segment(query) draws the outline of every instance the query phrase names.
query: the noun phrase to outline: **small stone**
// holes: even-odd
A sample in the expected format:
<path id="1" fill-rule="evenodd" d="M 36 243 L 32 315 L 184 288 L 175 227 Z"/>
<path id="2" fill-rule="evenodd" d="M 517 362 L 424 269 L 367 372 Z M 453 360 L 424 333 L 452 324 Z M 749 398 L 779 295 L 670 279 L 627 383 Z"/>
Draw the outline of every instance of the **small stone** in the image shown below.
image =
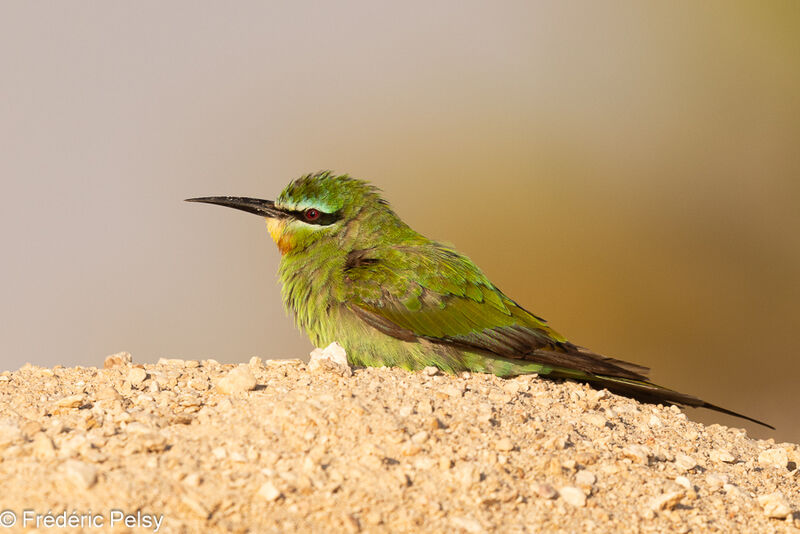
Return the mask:
<path id="1" fill-rule="evenodd" d="M 423 430 L 423 431 L 418 432 L 411 437 L 411 439 L 414 443 L 418 444 L 422 444 L 426 442 L 428 440 L 429 436 L 428 432 Z"/>
<path id="2" fill-rule="evenodd" d="M 648 426 L 652 428 L 660 428 L 664 425 L 663 424 L 660 418 L 659 418 L 655 415 L 651 415 L 651 416 L 648 422 Z"/>
<path id="3" fill-rule="evenodd" d="M 166 436 L 159 432 L 149 432 L 151 433 L 138 434 L 132 445 L 132 449 L 137 451 L 154 452 L 163 452 L 167 447 L 167 441 Z"/>
<path id="4" fill-rule="evenodd" d="M 426 418 L 423 424 L 424 427 L 430 430 L 435 430 L 441 428 L 443 426 L 440 420 L 434 416 Z"/>
<path id="5" fill-rule="evenodd" d="M 716 490 L 724 487 L 728 482 L 728 478 L 726 475 L 718 473 L 708 473 L 705 478 L 707 484 L 712 490 Z"/>
<path id="6" fill-rule="evenodd" d="M 675 482 L 682 487 L 687 490 L 688 490 L 692 489 L 692 485 L 690 481 L 687 477 L 683 476 L 679 476 L 675 478 Z"/>
<path id="7" fill-rule="evenodd" d="M 596 481 L 596 476 L 591 471 L 585 470 L 579 470 L 575 476 L 575 483 L 582 489 L 587 490 L 592 488 Z"/>
<path id="8" fill-rule="evenodd" d="M 784 495 L 779 491 L 766 495 L 758 496 L 758 503 L 762 506 L 764 513 L 767 517 L 779 519 L 784 519 L 791 514 L 791 509 L 789 504 Z"/>
<path id="9" fill-rule="evenodd" d="M 185 485 L 193 487 L 198 487 L 202 481 L 201 476 L 197 473 L 189 473 L 182 481 Z"/>
<path id="10" fill-rule="evenodd" d="M 260 489 L 258 491 L 258 496 L 269 502 L 272 502 L 278 499 L 281 495 L 281 493 L 275 486 L 272 482 L 268 481 L 261 485 Z"/>
<path id="11" fill-rule="evenodd" d="M 594 426 L 600 428 L 604 427 L 608 423 L 608 419 L 603 415 L 599 413 L 591 413 L 584 416 L 584 420 Z"/>
<path id="12" fill-rule="evenodd" d="M 201 518 L 206 519 L 210 517 L 211 513 L 205 505 L 198 500 L 188 495 L 184 495 L 181 499 L 181 504 L 196 515 Z"/>
<path id="13" fill-rule="evenodd" d="M 758 457 L 758 463 L 763 466 L 767 466 L 782 469 L 786 469 L 789 461 L 787 451 L 781 448 L 773 448 L 761 452 Z"/>
<path id="14" fill-rule="evenodd" d="M 554 499 L 558 497 L 558 493 L 552 485 L 545 483 L 534 484 L 533 488 L 534 492 L 541 498 L 546 499 Z"/>
<path id="15" fill-rule="evenodd" d="M 218 459 L 224 459 L 228 456 L 227 452 L 225 448 L 221 446 L 214 448 L 211 452 L 214 457 Z"/>
<path id="16" fill-rule="evenodd" d="M 222 393 L 228 395 L 250 391 L 254 389 L 256 385 L 256 380 L 251 370 L 245 365 L 239 365 L 222 378 L 218 380 L 216 385 L 218 390 Z"/>
<path id="17" fill-rule="evenodd" d="M 127 378 L 132 387 L 138 388 L 144 382 L 147 377 L 147 373 L 143 368 L 139 367 L 132 367 L 128 373 Z"/>
<path id="18" fill-rule="evenodd" d="M 79 407 L 84 404 L 84 395 L 72 395 L 70 396 L 64 397 L 56 401 L 55 405 L 60 408 L 75 408 Z"/>
<path id="19" fill-rule="evenodd" d="M 459 387 L 455 385 L 447 385 L 441 389 L 441 392 L 451 397 L 462 397 L 465 390 L 463 386 Z"/>
<path id="20" fill-rule="evenodd" d="M 347 377 L 352 376 L 352 370 L 348 362 L 345 349 L 337 343 L 333 342 L 324 349 L 318 348 L 314 349 L 310 354 L 310 359 L 308 365 L 308 369 L 312 372 L 327 371 Z"/>
<path id="21" fill-rule="evenodd" d="M 132 361 L 132 357 L 130 353 L 126 352 L 120 352 L 107 356 L 104 361 L 104 368 L 107 369 L 112 368 L 118 366 L 129 365 Z"/>
<path id="22" fill-rule="evenodd" d="M 52 439 L 43 432 L 38 432 L 33 439 L 33 452 L 35 457 L 39 459 L 46 459 L 55 456 L 55 447 Z"/>
<path id="23" fill-rule="evenodd" d="M 471 534 L 480 534 L 486 531 L 478 521 L 472 518 L 462 517 L 452 517 L 449 522 L 455 527 L 462 529 L 467 532 Z"/>
<path id="24" fill-rule="evenodd" d="M 101 385 L 97 390 L 94 396 L 96 400 L 104 401 L 106 400 L 110 401 L 117 400 L 121 399 L 121 396 L 115 388 L 109 385 Z"/>
<path id="25" fill-rule="evenodd" d="M 435 376 L 439 373 L 439 369 L 436 367 L 432 366 L 428 366 L 423 369 L 423 374 L 427 376 Z"/>
<path id="26" fill-rule="evenodd" d="M 180 367 L 184 367 L 184 360 L 179 358 L 166 358 L 162 357 L 158 359 L 157 365 L 161 366 Z"/>
<path id="27" fill-rule="evenodd" d="M 433 407 L 430 401 L 425 399 L 419 401 L 416 408 L 417 413 L 421 415 L 431 415 L 433 412 Z"/>
<path id="28" fill-rule="evenodd" d="M 97 481 L 97 469 L 92 465 L 76 460 L 69 460 L 64 463 L 64 472 L 67 479 L 80 489 L 87 489 L 93 486 Z"/>
<path id="29" fill-rule="evenodd" d="M 640 464 L 647 464 L 652 454 L 649 448 L 635 443 L 624 448 L 622 452 L 623 457 L 628 458 Z"/>
<path id="30" fill-rule="evenodd" d="M 584 507 L 586 504 L 586 496 L 582 490 L 576 487 L 566 486 L 559 489 L 559 494 L 562 499 L 569 504 L 575 507 Z"/>
<path id="31" fill-rule="evenodd" d="M 413 456 L 421 452 L 422 448 L 418 444 L 411 442 L 407 442 L 401 449 L 401 453 L 405 456 Z"/>
<path id="32" fill-rule="evenodd" d="M 258 368 L 263 366 L 263 359 L 257 356 L 252 356 L 254 357 L 251 357 L 248 363 L 249 366 Z"/>
<path id="33" fill-rule="evenodd" d="M 498 440 L 495 444 L 495 449 L 499 451 L 504 452 L 512 451 L 514 448 L 514 444 L 510 439 L 506 437 L 507 438 L 502 438 Z"/>
<path id="34" fill-rule="evenodd" d="M 36 434 L 42 430 L 41 426 L 38 422 L 30 420 L 23 424 L 20 429 L 23 435 L 29 439 L 32 439 Z"/>
<path id="35" fill-rule="evenodd" d="M 691 457 L 684 454 L 680 453 L 675 456 L 674 464 L 677 468 L 682 471 L 688 471 L 693 469 L 697 466 L 697 462 Z"/>
<path id="36" fill-rule="evenodd" d="M 686 495 L 684 491 L 674 491 L 665 493 L 654 499 L 651 502 L 650 508 L 655 511 L 664 510 L 673 510 Z"/>
<path id="37" fill-rule="evenodd" d="M 709 455 L 711 461 L 718 463 L 731 463 L 735 462 L 735 458 L 730 452 L 722 450 L 712 450 Z"/>

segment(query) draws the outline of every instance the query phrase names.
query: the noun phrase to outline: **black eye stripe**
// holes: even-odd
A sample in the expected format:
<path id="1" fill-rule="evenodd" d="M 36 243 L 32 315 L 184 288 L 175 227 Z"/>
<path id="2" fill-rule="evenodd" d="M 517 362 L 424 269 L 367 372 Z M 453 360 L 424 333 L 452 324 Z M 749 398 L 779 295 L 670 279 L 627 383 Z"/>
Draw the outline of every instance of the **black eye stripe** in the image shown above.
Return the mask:
<path id="1" fill-rule="evenodd" d="M 307 210 L 287 210 L 286 213 L 295 218 L 303 222 L 316 225 L 325 226 L 332 224 L 339 220 L 341 217 L 339 212 L 327 213 L 317 209 L 319 216 L 313 220 L 308 220 L 305 215 Z"/>

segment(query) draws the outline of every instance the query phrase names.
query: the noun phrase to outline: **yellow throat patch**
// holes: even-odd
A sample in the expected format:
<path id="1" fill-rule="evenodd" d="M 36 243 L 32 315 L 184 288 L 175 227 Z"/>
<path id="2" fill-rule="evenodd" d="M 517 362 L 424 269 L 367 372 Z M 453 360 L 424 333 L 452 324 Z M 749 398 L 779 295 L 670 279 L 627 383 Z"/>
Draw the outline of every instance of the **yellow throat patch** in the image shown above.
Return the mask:
<path id="1" fill-rule="evenodd" d="M 266 218 L 268 230 L 273 240 L 278 247 L 282 255 L 284 255 L 294 248 L 294 241 L 290 234 L 285 233 L 286 227 L 286 222 L 284 219 Z"/>

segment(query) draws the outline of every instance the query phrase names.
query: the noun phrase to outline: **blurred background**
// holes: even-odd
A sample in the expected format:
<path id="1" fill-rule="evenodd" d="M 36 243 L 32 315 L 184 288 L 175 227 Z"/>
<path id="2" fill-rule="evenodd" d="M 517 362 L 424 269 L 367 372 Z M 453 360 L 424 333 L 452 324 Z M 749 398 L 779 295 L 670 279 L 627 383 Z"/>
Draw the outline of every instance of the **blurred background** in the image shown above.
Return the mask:
<path id="1" fill-rule="evenodd" d="M 469 2 L 196 2 L 72 3 L 3 2 L 0 6 L 0 175 L 2 182 L 0 289 L 0 371 L 24 365 L 102 365 L 104 356 L 125 349 L 140 363 L 170 357 L 241 362 L 251 357 L 305 357 L 312 347 L 282 310 L 276 277 L 279 255 L 262 222 L 249 214 L 181 202 L 187 197 L 230 194 L 274 198 L 289 180 L 307 172 L 331 169 L 374 181 L 405 220 L 427 236 L 450 242 L 474 259 L 500 288 L 576 342 L 600 352 L 651 366 L 653 380 L 776 424 L 775 433 L 720 414 L 689 410 L 692 419 L 747 427 L 755 436 L 800 442 L 798 383 L 800 370 L 800 5 L 796 2 Z"/>

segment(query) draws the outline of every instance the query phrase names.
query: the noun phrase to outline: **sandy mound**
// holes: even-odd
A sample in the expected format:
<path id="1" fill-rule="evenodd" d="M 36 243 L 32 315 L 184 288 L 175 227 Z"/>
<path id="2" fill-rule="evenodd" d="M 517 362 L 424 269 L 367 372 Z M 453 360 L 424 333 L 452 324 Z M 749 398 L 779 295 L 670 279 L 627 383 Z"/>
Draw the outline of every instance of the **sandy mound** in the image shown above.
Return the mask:
<path id="1" fill-rule="evenodd" d="M 108 359 L 109 368 L 39 368 L 31 366 L 0 374 L 0 508 L 0 523 L 13 531 L 37 526 L 47 532 L 47 521 L 88 531 L 126 530 L 125 521 L 137 531 L 182 532 L 470 532 L 791 531 L 800 527 L 800 447 L 749 439 L 742 430 L 692 423 L 676 408 L 646 405 L 580 384 L 527 377 L 505 380 L 486 375 L 446 376 L 431 369 L 417 373 L 385 368 L 351 369 L 336 362 L 315 362 L 312 371 L 300 360 L 253 361 L 241 367 L 209 361 L 163 360 L 156 365 L 132 365 L 122 354 Z"/>

